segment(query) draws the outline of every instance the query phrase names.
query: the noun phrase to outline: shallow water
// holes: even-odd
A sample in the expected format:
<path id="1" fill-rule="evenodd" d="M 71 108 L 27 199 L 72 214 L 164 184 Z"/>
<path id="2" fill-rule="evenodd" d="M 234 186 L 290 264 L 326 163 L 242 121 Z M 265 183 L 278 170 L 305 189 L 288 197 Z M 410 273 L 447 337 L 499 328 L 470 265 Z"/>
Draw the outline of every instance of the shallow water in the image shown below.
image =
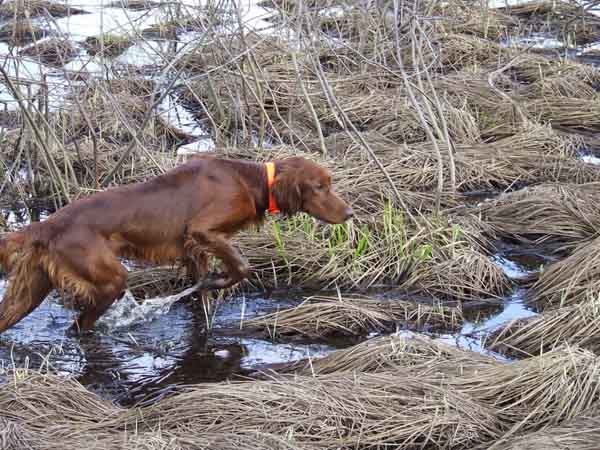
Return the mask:
<path id="1" fill-rule="evenodd" d="M 0 336 L 0 373 L 11 367 L 49 368 L 58 373 L 74 376 L 84 384 L 105 396 L 127 404 L 178 385 L 222 380 L 241 375 L 246 375 L 262 366 L 324 355 L 334 349 L 333 345 L 319 344 L 277 343 L 248 336 L 233 336 L 218 331 L 234 318 L 239 323 L 239 315 L 235 316 L 234 311 L 241 311 L 244 300 L 240 298 L 227 299 L 227 304 L 215 311 L 214 332 L 207 332 L 207 320 L 201 303 L 192 299 L 175 302 L 167 312 L 155 310 L 133 320 L 124 320 L 117 314 L 108 314 L 93 333 L 80 337 L 68 337 L 65 332 L 74 319 L 75 313 L 64 306 L 52 295 L 26 319 Z M 258 297 L 245 300 L 245 317 L 249 318 L 261 313 L 274 311 L 277 306 L 295 303 L 290 301 L 280 303 Z M 5 287 L 3 281 L 0 287 L 0 295 Z M 122 311 L 118 305 L 115 312 Z"/>
<path id="2" fill-rule="evenodd" d="M 503 300 L 500 310 L 490 315 L 484 314 L 482 320 L 474 321 L 465 320 L 461 329 L 455 334 L 439 335 L 440 339 L 461 348 L 489 355 L 501 360 L 508 360 L 504 356 L 486 349 L 484 344 L 487 334 L 508 321 L 534 316 L 538 314 L 526 306 L 524 301 L 527 290 L 518 286 Z M 531 251 L 523 252 L 509 246 L 502 252 L 491 258 L 504 272 L 512 280 L 517 282 L 540 270 L 540 267 L 550 261 L 546 256 Z"/>

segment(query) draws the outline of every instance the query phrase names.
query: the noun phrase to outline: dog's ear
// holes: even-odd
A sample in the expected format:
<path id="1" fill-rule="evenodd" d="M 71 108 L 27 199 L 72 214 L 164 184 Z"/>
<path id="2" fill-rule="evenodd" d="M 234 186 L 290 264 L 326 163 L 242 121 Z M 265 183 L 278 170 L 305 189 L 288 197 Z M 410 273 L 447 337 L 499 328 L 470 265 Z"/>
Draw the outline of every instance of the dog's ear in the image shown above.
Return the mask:
<path id="1" fill-rule="evenodd" d="M 300 178 L 296 170 L 292 169 L 288 169 L 277 175 L 273 184 L 272 189 L 277 206 L 284 215 L 292 215 L 300 211 L 302 206 L 302 191 L 300 183 Z"/>

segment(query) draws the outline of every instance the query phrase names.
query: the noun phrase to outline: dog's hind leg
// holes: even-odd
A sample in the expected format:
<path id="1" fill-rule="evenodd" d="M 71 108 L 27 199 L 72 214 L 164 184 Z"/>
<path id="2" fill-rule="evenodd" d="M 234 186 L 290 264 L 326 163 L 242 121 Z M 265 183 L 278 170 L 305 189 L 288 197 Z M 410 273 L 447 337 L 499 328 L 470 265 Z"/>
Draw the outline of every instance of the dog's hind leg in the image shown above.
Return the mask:
<path id="1" fill-rule="evenodd" d="M 90 331 L 99 317 L 106 312 L 115 301 L 123 295 L 126 287 L 128 273 L 115 256 L 104 254 L 90 258 L 90 264 L 94 264 L 94 259 L 100 270 L 86 273 L 85 281 L 93 285 L 93 293 L 88 297 L 88 301 L 79 317 L 75 321 L 70 331 L 73 332 Z"/>
<path id="2" fill-rule="evenodd" d="M 52 289 L 52 285 L 45 271 L 39 267 L 35 267 L 26 272 L 18 272 L 13 276 L 0 304 L 0 334 L 19 322 L 33 311 L 37 307 L 41 304 Z"/>
<path id="3" fill-rule="evenodd" d="M 54 250 L 59 257 L 63 268 L 63 288 L 73 294 L 81 303 L 83 310 L 70 329 L 71 333 L 91 330 L 99 317 L 111 306 L 114 301 L 122 296 L 126 287 L 128 272 L 111 250 L 104 239 L 85 229 L 80 229 L 63 236 L 55 242 Z"/>

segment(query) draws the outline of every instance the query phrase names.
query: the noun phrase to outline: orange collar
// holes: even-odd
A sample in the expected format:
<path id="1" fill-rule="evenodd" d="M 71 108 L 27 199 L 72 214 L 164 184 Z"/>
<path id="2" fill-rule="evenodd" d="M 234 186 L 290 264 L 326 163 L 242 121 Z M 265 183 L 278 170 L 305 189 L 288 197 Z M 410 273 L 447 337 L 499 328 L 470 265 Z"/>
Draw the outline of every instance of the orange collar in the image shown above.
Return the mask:
<path id="1" fill-rule="evenodd" d="M 268 192 L 269 198 L 268 212 L 272 214 L 276 214 L 280 212 L 279 208 L 277 206 L 272 190 L 272 186 L 275 180 L 275 164 L 272 162 L 265 163 L 267 175 Z"/>

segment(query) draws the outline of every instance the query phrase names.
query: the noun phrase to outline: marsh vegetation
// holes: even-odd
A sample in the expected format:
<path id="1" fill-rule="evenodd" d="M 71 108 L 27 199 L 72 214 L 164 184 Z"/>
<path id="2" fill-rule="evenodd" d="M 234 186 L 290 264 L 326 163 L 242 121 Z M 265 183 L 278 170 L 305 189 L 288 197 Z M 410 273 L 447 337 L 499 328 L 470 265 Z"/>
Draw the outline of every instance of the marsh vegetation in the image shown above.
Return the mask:
<path id="1" fill-rule="evenodd" d="M 430 1 L 270 0 L 266 2 L 205 1 L 200 3 L 135 1 L 63 3 L 32 0 L 11 0 L 0 5 L 0 227 L 7 231 L 44 217 L 69 202 L 102 189 L 149 179 L 201 152 L 259 161 L 294 155 L 312 158 L 332 170 L 337 191 L 351 202 L 357 216 L 345 225 L 324 226 L 303 215 L 288 220 L 271 216 L 261 228 L 243 233 L 236 242 L 252 266 L 252 276 L 243 284 L 204 300 L 178 294 L 191 285 L 184 268 L 130 264 L 129 290 L 94 335 L 78 339 L 64 337 L 64 326 L 72 313 L 57 294 L 19 326 L 0 337 L 0 448 L 42 450 L 91 448 L 188 449 L 562 449 L 597 449 L 600 350 L 600 73 L 596 67 L 600 29 L 596 3 L 533 1 L 504 6 L 469 0 Z"/>

